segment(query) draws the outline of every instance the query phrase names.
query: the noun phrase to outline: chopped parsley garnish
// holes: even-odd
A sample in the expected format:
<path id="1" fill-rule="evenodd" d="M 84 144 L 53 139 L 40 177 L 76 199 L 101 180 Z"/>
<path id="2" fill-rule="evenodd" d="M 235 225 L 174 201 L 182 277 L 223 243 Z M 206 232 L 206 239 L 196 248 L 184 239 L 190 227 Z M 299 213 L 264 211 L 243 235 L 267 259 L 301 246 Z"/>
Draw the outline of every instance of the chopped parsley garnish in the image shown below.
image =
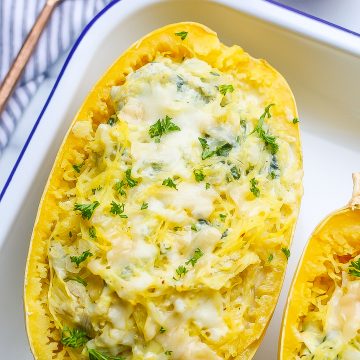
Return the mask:
<path id="1" fill-rule="evenodd" d="M 97 350 L 93 349 L 88 349 L 89 360 L 124 360 L 124 358 L 120 356 L 113 356 L 102 353 Z"/>
<path id="2" fill-rule="evenodd" d="M 131 173 L 132 169 L 130 168 L 131 169 L 127 169 L 125 173 L 125 176 L 127 184 L 131 187 L 135 187 L 138 183 L 139 182 L 131 177 Z"/>
<path id="3" fill-rule="evenodd" d="M 253 194 L 255 197 L 259 197 L 260 195 L 260 189 L 256 186 L 258 185 L 258 181 L 254 178 L 253 177 L 250 181 L 250 190 Z"/>
<path id="4" fill-rule="evenodd" d="M 148 208 L 148 203 L 143 202 L 143 204 L 141 206 L 141 210 L 149 209 Z"/>
<path id="5" fill-rule="evenodd" d="M 162 326 L 161 325 L 160 332 L 161 333 L 165 333 L 166 331 L 166 329 Z"/>
<path id="6" fill-rule="evenodd" d="M 196 181 L 199 182 L 203 181 L 205 178 L 205 176 L 201 169 L 194 169 L 193 171 L 195 178 Z"/>
<path id="7" fill-rule="evenodd" d="M 115 125 L 117 123 L 118 119 L 115 113 L 114 115 L 110 116 L 110 117 L 107 122 L 107 124 L 111 126 L 111 127 Z"/>
<path id="8" fill-rule="evenodd" d="M 222 239 L 228 236 L 228 229 L 227 229 L 222 233 L 221 238 Z"/>
<path id="9" fill-rule="evenodd" d="M 90 339 L 87 335 L 86 332 L 80 329 L 72 329 L 66 326 L 65 326 L 62 331 L 61 336 L 61 343 L 65 346 L 73 348 L 78 348 L 82 346 L 87 343 Z"/>
<path id="10" fill-rule="evenodd" d="M 211 71 L 210 74 L 214 76 L 219 76 L 221 75 L 215 72 Z"/>
<path id="11" fill-rule="evenodd" d="M 230 171 L 233 178 L 236 180 L 240 179 L 241 175 L 237 167 L 234 165 L 235 166 L 231 167 Z"/>
<path id="12" fill-rule="evenodd" d="M 125 196 L 126 194 L 125 190 L 123 189 L 126 185 L 124 181 L 125 180 L 120 180 L 122 181 L 117 181 L 114 186 L 114 188 L 120 195 Z"/>
<path id="13" fill-rule="evenodd" d="M 232 144 L 227 143 L 220 145 L 214 149 L 210 149 L 206 139 L 205 138 L 201 138 L 199 137 L 198 139 L 202 147 L 202 160 L 204 160 L 211 157 L 215 155 L 220 156 L 228 156 L 232 148 Z"/>
<path id="14" fill-rule="evenodd" d="M 229 84 L 230 85 L 219 85 L 218 89 L 220 93 L 224 96 L 225 96 L 227 92 L 231 93 L 235 90 L 234 89 L 233 85 Z"/>
<path id="15" fill-rule="evenodd" d="M 170 132 L 176 131 L 180 131 L 181 130 L 179 126 L 172 122 L 170 117 L 166 115 L 164 119 L 158 119 L 154 124 L 150 126 L 149 130 L 149 134 L 151 138 L 155 138 L 155 142 L 160 142 L 161 135 L 162 136 Z"/>
<path id="16" fill-rule="evenodd" d="M 204 254 L 199 247 L 195 251 L 193 256 L 187 261 L 184 263 L 187 265 L 191 264 L 194 267 L 197 262 Z"/>
<path id="17" fill-rule="evenodd" d="M 77 256 L 70 256 L 71 262 L 76 263 L 77 267 L 84 261 L 89 257 L 93 256 L 93 254 L 89 251 L 91 250 L 85 250 L 81 255 Z"/>
<path id="18" fill-rule="evenodd" d="M 219 214 L 220 219 L 223 223 L 224 222 L 227 216 L 226 214 Z"/>
<path id="19" fill-rule="evenodd" d="M 74 170 L 78 173 L 80 173 L 81 168 L 82 168 L 85 163 L 84 162 L 80 164 L 77 164 L 76 166 L 76 164 L 72 166 Z"/>
<path id="20" fill-rule="evenodd" d="M 196 226 L 196 224 L 192 224 L 191 226 L 191 230 L 195 231 L 196 233 L 198 230 Z"/>
<path id="21" fill-rule="evenodd" d="M 95 238 L 97 237 L 96 232 L 96 230 L 94 226 L 93 226 L 89 228 L 89 236 L 94 239 Z"/>
<path id="22" fill-rule="evenodd" d="M 114 201 L 111 202 L 111 207 L 110 212 L 115 215 L 119 215 L 122 218 L 127 218 L 129 217 L 125 214 L 123 214 L 124 212 L 124 207 L 125 207 L 124 203 L 117 203 Z"/>
<path id="23" fill-rule="evenodd" d="M 166 350 L 164 354 L 166 355 L 170 355 L 174 352 L 170 350 L 167 350 L 167 352 Z"/>
<path id="24" fill-rule="evenodd" d="M 176 80 L 177 91 L 181 91 L 183 86 L 185 83 L 184 79 L 181 76 L 177 75 L 177 82 Z"/>
<path id="25" fill-rule="evenodd" d="M 176 32 L 175 35 L 180 37 L 182 39 L 180 40 L 185 40 L 188 34 L 188 32 L 184 31 L 180 31 L 182 32 Z"/>
<path id="26" fill-rule="evenodd" d="M 295 124 L 299 122 L 299 119 L 295 117 L 295 119 L 294 117 L 292 121 L 293 123 L 294 124 Z"/>
<path id="27" fill-rule="evenodd" d="M 276 154 L 279 148 L 279 147 L 276 141 L 276 137 L 272 136 L 265 132 L 263 128 L 265 118 L 271 118 L 270 109 L 275 104 L 271 104 L 266 107 L 265 108 L 264 113 L 261 115 L 257 125 L 251 134 L 256 132 L 260 138 L 264 141 L 266 147 L 267 147 L 271 154 Z"/>
<path id="28" fill-rule="evenodd" d="M 288 248 L 282 247 L 284 248 L 281 248 L 282 253 L 283 252 L 287 259 L 289 259 L 290 255 L 290 250 Z"/>
<path id="29" fill-rule="evenodd" d="M 74 208 L 75 211 L 80 211 L 83 219 L 85 219 L 89 220 L 93 214 L 94 210 L 101 204 L 97 201 L 92 202 L 94 203 L 86 204 L 81 204 L 75 203 Z"/>
<path id="30" fill-rule="evenodd" d="M 169 178 L 165 179 L 162 183 L 162 185 L 178 190 L 175 183 L 171 178 Z"/>
<path id="31" fill-rule="evenodd" d="M 269 255 L 267 260 L 269 261 L 267 262 L 271 262 L 272 261 L 274 257 L 272 253 L 270 254 Z"/>
<path id="32" fill-rule="evenodd" d="M 188 270 L 184 265 L 180 265 L 176 270 L 177 275 L 181 278 L 183 276 L 188 272 Z"/>
<path id="33" fill-rule="evenodd" d="M 205 188 L 208 189 L 210 188 L 210 183 L 206 183 Z"/>
<path id="34" fill-rule="evenodd" d="M 271 179 L 274 179 L 279 177 L 280 173 L 280 169 L 278 164 L 276 155 L 272 155 L 272 156 L 269 169 L 269 174 Z"/>
<path id="35" fill-rule="evenodd" d="M 87 281 L 78 275 L 70 275 L 65 278 L 64 279 L 65 282 L 71 281 L 75 281 L 81 284 L 86 287 L 87 285 Z"/>
<path id="36" fill-rule="evenodd" d="M 348 273 L 353 276 L 360 277 L 360 258 L 356 261 L 352 261 L 350 267 L 349 265 Z"/>
<path id="37" fill-rule="evenodd" d="M 71 239 L 72 238 L 72 234 L 73 235 L 71 231 L 69 231 L 68 235 Z"/>

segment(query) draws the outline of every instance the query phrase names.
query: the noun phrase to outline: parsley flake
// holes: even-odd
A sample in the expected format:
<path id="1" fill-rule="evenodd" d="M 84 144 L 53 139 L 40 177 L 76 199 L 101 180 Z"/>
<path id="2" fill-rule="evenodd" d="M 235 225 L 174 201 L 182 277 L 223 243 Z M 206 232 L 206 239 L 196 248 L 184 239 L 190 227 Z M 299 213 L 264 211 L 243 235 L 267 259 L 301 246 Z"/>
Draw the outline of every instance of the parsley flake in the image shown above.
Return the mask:
<path id="1" fill-rule="evenodd" d="M 180 37 L 182 39 L 180 40 L 185 40 L 188 34 L 188 32 L 184 31 L 180 31 L 182 32 L 176 32 L 175 35 Z"/>
<path id="2" fill-rule="evenodd" d="M 215 155 L 220 156 L 228 156 L 233 146 L 231 144 L 227 143 L 222 144 L 218 146 L 214 149 L 210 149 L 210 147 L 207 142 L 208 141 L 204 138 L 200 138 L 200 136 L 198 139 L 201 145 L 203 151 L 201 156 L 203 161 L 204 160 L 211 157 Z"/>
<path id="3" fill-rule="evenodd" d="M 177 275 L 181 278 L 183 276 L 188 272 L 188 270 L 184 265 L 180 265 L 176 270 Z"/>
<path id="4" fill-rule="evenodd" d="M 224 96 L 225 96 L 227 92 L 231 93 L 235 90 L 234 89 L 233 85 L 229 84 L 230 85 L 219 85 L 218 89 L 220 93 Z"/>
<path id="5" fill-rule="evenodd" d="M 124 358 L 120 356 L 113 356 L 102 353 L 97 350 L 93 349 L 88 349 L 89 360 L 124 360 Z"/>
<path id="6" fill-rule="evenodd" d="M 181 130 L 179 126 L 177 126 L 173 121 L 172 123 L 172 118 L 167 115 L 166 115 L 164 119 L 158 119 L 154 124 L 150 126 L 149 131 L 149 133 L 150 137 L 155 139 L 155 142 L 160 142 L 160 138 L 164 135 L 168 133 Z"/>
<path id="7" fill-rule="evenodd" d="M 160 332 L 161 333 L 165 333 L 166 331 L 166 329 L 162 326 L 161 325 Z"/>
<path id="8" fill-rule="evenodd" d="M 293 123 L 294 124 L 299 123 L 299 119 L 295 117 L 295 119 L 294 117 L 292 121 Z"/>
<path id="9" fill-rule="evenodd" d="M 143 202 L 143 204 L 141 206 L 141 210 L 149 209 L 148 208 L 148 203 Z"/>
<path id="10" fill-rule="evenodd" d="M 114 201 L 111 202 L 111 207 L 110 212 L 115 215 L 119 215 L 122 218 L 126 218 L 129 217 L 125 214 L 123 214 L 124 212 L 124 207 L 125 207 L 124 203 L 117 203 Z"/>
<path id="11" fill-rule="evenodd" d="M 115 125 L 118 121 L 118 119 L 115 113 L 114 115 L 110 116 L 110 117 L 107 122 L 107 124 L 111 126 L 111 127 Z"/>
<path id="12" fill-rule="evenodd" d="M 76 164 L 72 166 L 74 170 L 78 173 L 80 173 L 81 168 L 82 168 L 85 163 L 84 162 L 80 164 L 77 164 L 76 166 Z"/>
<path id="13" fill-rule="evenodd" d="M 209 184 L 211 183 L 206 183 L 205 187 L 207 191 L 207 189 L 209 189 L 211 185 Z"/>
<path id="14" fill-rule="evenodd" d="M 205 178 L 205 176 L 201 169 L 194 169 L 193 171 L 195 178 L 196 181 L 199 182 L 203 181 Z"/>
<path id="15" fill-rule="evenodd" d="M 82 346 L 90 340 L 91 339 L 87 336 L 86 332 L 80 329 L 72 329 L 66 326 L 65 326 L 62 331 L 61 336 L 61 343 L 65 346 L 73 348 L 78 348 Z"/>
<path id="16" fill-rule="evenodd" d="M 122 181 L 117 181 L 114 186 L 114 188 L 120 195 L 125 196 L 126 194 L 125 190 L 123 189 L 126 185 L 127 184 L 123 181 L 125 180 L 120 180 Z"/>
<path id="17" fill-rule="evenodd" d="M 94 238 L 93 239 L 97 237 L 96 232 L 96 230 L 94 226 L 93 226 L 89 228 L 89 234 L 90 238 Z"/>
<path id="18" fill-rule="evenodd" d="M 253 194 L 255 197 L 259 197 L 260 195 L 260 189 L 256 186 L 258 185 L 258 181 L 254 178 L 253 177 L 250 181 L 250 190 Z"/>
<path id="19" fill-rule="evenodd" d="M 353 276 L 360 277 L 360 258 L 356 261 L 352 261 L 350 267 L 349 265 L 348 273 Z"/>
<path id="20" fill-rule="evenodd" d="M 81 204 L 75 203 L 74 208 L 75 211 L 80 211 L 83 219 L 85 219 L 89 220 L 93 214 L 94 210 L 101 204 L 97 201 L 92 202 L 94 203 L 86 204 Z"/>
<path id="21" fill-rule="evenodd" d="M 81 255 L 77 256 L 70 256 L 71 262 L 76 263 L 77 267 L 81 264 L 80 263 L 84 261 L 89 257 L 93 256 L 93 254 L 89 251 L 91 250 L 85 250 Z"/>
<path id="22" fill-rule="evenodd" d="M 267 262 L 271 262 L 272 261 L 274 257 L 272 253 L 270 254 L 269 255 L 267 260 L 269 261 Z"/>
<path id="23" fill-rule="evenodd" d="M 282 253 L 283 252 L 287 259 L 289 259 L 290 255 L 291 254 L 289 249 L 284 247 L 282 248 L 281 249 Z"/>
<path id="24" fill-rule="evenodd" d="M 223 222 L 225 222 L 225 220 L 227 216 L 226 214 L 219 214 L 220 220 Z"/>
<path id="25" fill-rule="evenodd" d="M 191 264 L 194 267 L 197 262 L 204 254 L 199 247 L 195 251 L 193 256 L 187 261 L 184 263 L 187 265 Z"/>
<path id="26" fill-rule="evenodd" d="M 178 190 L 175 183 L 171 178 L 169 178 L 165 179 L 162 183 L 162 185 Z"/>
<path id="27" fill-rule="evenodd" d="M 125 173 L 125 177 L 128 185 L 131 187 L 135 187 L 138 183 L 138 181 L 131 177 L 131 173 L 132 169 L 130 168 L 131 169 L 127 169 Z"/>
<path id="28" fill-rule="evenodd" d="M 236 180 L 240 179 L 241 175 L 237 167 L 234 165 L 235 166 L 231 167 L 230 171 L 233 178 Z"/>
<path id="29" fill-rule="evenodd" d="M 170 355 L 174 352 L 170 350 L 167 350 L 167 352 L 166 350 L 164 354 L 166 355 Z"/>
<path id="30" fill-rule="evenodd" d="M 260 117 L 257 125 L 253 131 L 250 133 L 252 134 L 256 132 L 260 138 L 264 141 L 265 145 L 269 150 L 272 155 L 276 154 L 279 148 L 279 146 L 276 141 L 276 137 L 272 136 L 265 132 L 263 128 L 265 118 L 271 118 L 270 109 L 275 104 L 271 104 L 266 107 L 265 108 L 264 112 Z"/>

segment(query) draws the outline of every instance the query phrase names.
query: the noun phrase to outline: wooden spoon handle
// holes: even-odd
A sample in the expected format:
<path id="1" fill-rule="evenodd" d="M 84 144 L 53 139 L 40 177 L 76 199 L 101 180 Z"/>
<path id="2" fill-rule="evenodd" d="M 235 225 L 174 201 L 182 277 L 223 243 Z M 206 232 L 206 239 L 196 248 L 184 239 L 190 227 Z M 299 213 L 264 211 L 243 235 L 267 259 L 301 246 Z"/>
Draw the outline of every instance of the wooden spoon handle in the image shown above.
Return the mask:
<path id="1" fill-rule="evenodd" d="M 23 45 L 4 79 L 3 83 L 0 86 L 0 115 L 5 107 L 7 102 L 11 95 L 18 81 L 21 76 L 30 57 L 35 48 L 40 36 L 50 17 L 52 12 L 56 6 L 58 2 L 54 1 L 48 1 L 43 8 L 32 28 L 27 37 Z"/>

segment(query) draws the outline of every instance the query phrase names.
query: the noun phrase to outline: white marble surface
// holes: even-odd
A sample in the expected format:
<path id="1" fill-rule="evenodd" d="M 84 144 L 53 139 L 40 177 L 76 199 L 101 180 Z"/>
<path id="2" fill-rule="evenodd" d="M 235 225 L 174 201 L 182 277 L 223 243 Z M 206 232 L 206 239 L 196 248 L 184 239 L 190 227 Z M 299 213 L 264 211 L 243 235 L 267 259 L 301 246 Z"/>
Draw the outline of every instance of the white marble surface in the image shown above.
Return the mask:
<path id="1" fill-rule="evenodd" d="M 23 115 L 12 139 L 7 148 L 0 159 L 0 189 L 2 189 L 11 171 L 40 112 L 47 98 L 65 60 L 67 56 L 63 55 L 53 68 L 49 72 L 49 76 L 39 89 L 36 95 Z M 299 9 L 305 12 L 327 20 L 354 31 L 360 32 L 360 23 L 359 19 L 360 9 L 360 0 L 276 0 L 279 2 Z"/>

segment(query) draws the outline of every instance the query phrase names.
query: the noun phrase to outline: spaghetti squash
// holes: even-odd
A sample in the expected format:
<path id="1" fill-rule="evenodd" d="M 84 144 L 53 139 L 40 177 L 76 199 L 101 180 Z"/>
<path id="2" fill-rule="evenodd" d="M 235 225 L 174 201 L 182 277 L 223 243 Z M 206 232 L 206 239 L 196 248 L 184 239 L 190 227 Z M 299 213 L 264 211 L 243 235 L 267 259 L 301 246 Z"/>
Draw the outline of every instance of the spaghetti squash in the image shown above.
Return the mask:
<path id="1" fill-rule="evenodd" d="M 28 257 L 25 287 L 26 322 L 31 348 L 36 359 L 164 359 L 250 359 L 258 346 L 275 306 L 280 291 L 302 193 L 302 161 L 296 108 L 292 93 L 284 79 L 264 61 L 252 58 L 238 46 L 227 47 L 220 43 L 215 33 L 200 24 L 180 23 L 159 29 L 141 39 L 121 56 L 92 90 L 73 122 L 58 154 L 40 205 Z"/>
<path id="2" fill-rule="evenodd" d="M 348 206 L 330 215 L 319 225 L 313 234 L 305 250 L 293 283 L 284 317 L 280 347 L 280 358 L 286 360 L 298 359 L 327 360 L 353 360 L 360 359 L 360 208 L 360 174 L 354 174 L 354 180 L 355 184 L 353 198 Z"/>

